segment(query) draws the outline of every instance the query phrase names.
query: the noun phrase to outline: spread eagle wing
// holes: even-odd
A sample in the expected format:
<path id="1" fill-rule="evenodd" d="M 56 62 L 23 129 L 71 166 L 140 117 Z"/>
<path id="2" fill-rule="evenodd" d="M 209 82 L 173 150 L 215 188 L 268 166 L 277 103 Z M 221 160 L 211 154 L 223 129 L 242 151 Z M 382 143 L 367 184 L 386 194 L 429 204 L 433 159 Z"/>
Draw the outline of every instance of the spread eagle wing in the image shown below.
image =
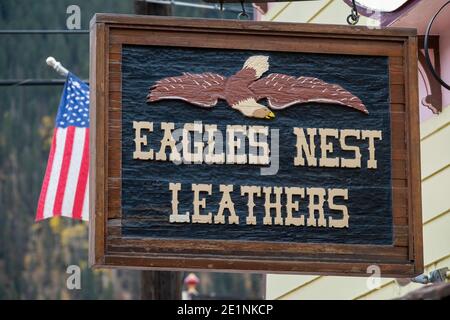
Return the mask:
<path id="1" fill-rule="evenodd" d="M 338 85 L 327 83 L 319 79 L 311 77 L 300 77 L 296 78 L 291 76 L 275 73 L 255 81 L 250 87 L 257 97 L 257 100 L 267 98 L 269 106 L 273 109 L 283 109 L 293 105 L 311 102 L 319 102 L 346 106 L 368 114 L 368 111 L 362 101 L 351 93 Z"/>
<path id="2" fill-rule="evenodd" d="M 155 85 L 150 88 L 147 98 L 147 102 L 152 102 L 167 99 L 178 99 L 203 107 L 213 107 L 217 102 L 219 98 L 223 98 L 223 92 L 225 85 L 226 78 L 218 74 L 210 73 L 194 74 L 188 73 L 184 73 L 180 76 L 163 78 L 155 83 Z"/>

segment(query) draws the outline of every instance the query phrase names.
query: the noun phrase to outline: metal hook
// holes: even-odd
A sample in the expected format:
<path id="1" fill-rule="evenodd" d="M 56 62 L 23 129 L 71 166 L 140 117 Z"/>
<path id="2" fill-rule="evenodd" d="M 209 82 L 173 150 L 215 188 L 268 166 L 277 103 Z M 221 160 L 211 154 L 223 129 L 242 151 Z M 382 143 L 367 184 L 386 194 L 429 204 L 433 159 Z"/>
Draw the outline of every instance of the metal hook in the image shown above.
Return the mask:
<path id="1" fill-rule="evenodd" d="M 242 12 L 238 14 L 238 19 L 240 20 L 244 19 L 243 18 L 247 20 L 249 19 L 249 15 L 246 12 L 244 4 L 244 1 L 241 1 Z"/>
<path id="2" fill-rule="evenodd" d="M 347 23 L 350 25 L 355 25 L 358 23 L 360 16 L 358 12 L 355 0 L 352 0 L 352 7 L 350 15 L 347 18 Z"/>
<path id="3" fill-rule="evenodd" d="M 431 72 L 433 76 L 441 85 L 442 86 L 448 90 L 450 90 L 450 85 L 443 80 L 437 73 L 431 61 L 429 53 L 429 35 L 431 31 L 432 26 L 435 20 L 440 13 L 446 6 L 450 4 L 450 1 L 447 1 L 436 13 L 432 18 L 429 23 L 426 30 L 425 34 L 424 43 L 424 48 L 426 63 Z"/>

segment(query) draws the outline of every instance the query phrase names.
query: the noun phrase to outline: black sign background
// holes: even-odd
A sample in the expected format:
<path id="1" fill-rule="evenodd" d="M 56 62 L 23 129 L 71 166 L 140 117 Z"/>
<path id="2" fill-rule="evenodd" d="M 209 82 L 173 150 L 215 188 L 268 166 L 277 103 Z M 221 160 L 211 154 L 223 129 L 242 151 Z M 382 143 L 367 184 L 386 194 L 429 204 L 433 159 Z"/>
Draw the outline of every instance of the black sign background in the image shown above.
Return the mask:
<path id="1" fill-rule="evenodd" d="M 392 232 L 391 165 L 388 60 L 384 57 L 268 52 L 204 49 L 169 48 L 148 46 L 124 46 L 122 50 L 122 106 L 122 236 L 175 239 L 255 240 L 261 241 L 358 244 L 392 244 Z M 369 111 L 369 115 L 347 108 L 325 104 L 300 105 L 276 112 L 276 118 L 271 121 L 246 118 L 220 101 L 218 105 L 210 109 L 198 108 L 182 101 L 168 100 L 150 104 L 145 103 L 149 87 L 161 78 L 180 75 L 184 72 L 199 73 L 212 71 L 228 77 L 239 70 L 247 58 L 257 54 L 268 55 L 270 66 L 268 73 L 277 72 L 295 76 L 310 76 L 341 85 L 362 100 Z M 224 132 L 227 125 L 264 125 L 280 131 L 280 169 L 276 175 L 260 176 L 260 167 L 253 165 L 231 165 L 183 164 L 179 165 L 169 162 L 134 160 L 132 156 L 135 147 L 133 121 L 149 121 L 154 123 L 154 132 L 148 136 L 150 147 L 158 151 L 162 134 L 159 123 L 164 122 L 174 122 L 176 128 L 182 127 L 184 123 L 200 121 L 204 124 L 216 124 Z M 247 212 L 247 198 L 240 195 L 240 185 L 313 187 L 332 188 L 349 188 L 349 199 L 345 202 L 350 214 L 349 228 L 340 229 L 315 227 L 265 226 L 262 222 L 264 214 L 264 197 L 255 197 L 257 225 L 244 225 Z M 358 142 L 348 139 L 349 144 L 356 143 L 361 146 L 363 168 L 353 169 L 346 168 L 294 167 L 293 162 L 296 152 L 293 127 L 381 130 L 383 134 L 383 141 L 376 140 L 377 169 L 367 169 L 367 140 Z M 171 200 L 170 182 L 183 184 L 179 196 L 179 213 L 192 212 L 193 194 L 191 190 L 191 183 L 213 184 L 213 195 L 207 197 L 207 207 L 204 212 L 217 212 L 220 199 L 219 184 L 234 184 L 232 198 L 241 221 L 239 225 L 191 224 L 169 223 Z M 300 202 L 300 212 L 307 213 L 307 199 Z M 346 156 L 345 152 L 335 149 L 335 156 Z M 320 143 L 317 136 L 316 146 Z"/>

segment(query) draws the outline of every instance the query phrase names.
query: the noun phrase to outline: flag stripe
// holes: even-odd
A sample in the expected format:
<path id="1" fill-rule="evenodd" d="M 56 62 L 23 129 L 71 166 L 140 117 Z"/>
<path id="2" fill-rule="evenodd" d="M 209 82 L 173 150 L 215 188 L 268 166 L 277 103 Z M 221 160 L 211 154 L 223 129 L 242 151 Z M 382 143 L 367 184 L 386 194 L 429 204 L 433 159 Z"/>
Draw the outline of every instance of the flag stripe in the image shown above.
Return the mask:
<path id="1" fill-rule="evenodd" d="M 87 221 L 89 220 L 89 176 L 88 174 L 87 183 L 84 199 L 82 213 L 82 220 Z"/>
<path id="2" fill-rule="evenodd" d="M 61 169 L 65 144 L 64 144 L 66 136 L 67 129 L 58 128 L 56 134 L 56 142 L 55 153 L 48 186 L 45 202 L 43 215 L 45 219 L 53 216 L 53 210 L 54 202 L 56 195 L 57 186 Z"/>
<path id="3" fill-rule="evenodd" d="M 55 153 L 56 145 L 56 136 L 57 128 L 55 128 L 53 132 L 52 144 L 51 145 L 49 157 L 46 170 L 42 187 L 38 203 L 38 205 L 36 217 L 36 221 L 42 220 L 43 218 L 43 214 L 48 187 L 51 173 L 53 165 L 53 161 Z"/>
<path id="4" fill-rule="evenodd" d="M 60 216 L 62 212 L 61 213 L 63 201 L 66 191 L 66 187 L 67 179 L 69 171 L 69 167 L 71 166 L 73 146 L 74 142 L 75 127 L 71 126 L 67 128 L 66 138 L 64 147 L 63 156 L 59 178 L 53 210 L 53 216 Z M 70 196 L 69 194 L 66 196 Z"/>
<path id="5" fill-rule="evenodd" d="M 84 128 L 75 128 L 74 140 L 71 161 L 66 185 L 66 189 L 64 199 L 62 205 L 62 215 L 68 217 L 73 217 L 73 207 L 76 189 L 77 184 L 82 160 L 85 139 L 86 129 Z"/>
<path id="6" fill-rule="evenodd" d="M 83 202 L 85 194 L 87 183 L 87 179 L 89 171 L 89 130 L 90 129 L 86 128 L 85 141 L 83 149 L 82 163 L 81 164 L 78 182 L 77 184 L 77 188 L 74 201 L 73 216 L 74 219 L 81 219 L 82 217 Z"/>

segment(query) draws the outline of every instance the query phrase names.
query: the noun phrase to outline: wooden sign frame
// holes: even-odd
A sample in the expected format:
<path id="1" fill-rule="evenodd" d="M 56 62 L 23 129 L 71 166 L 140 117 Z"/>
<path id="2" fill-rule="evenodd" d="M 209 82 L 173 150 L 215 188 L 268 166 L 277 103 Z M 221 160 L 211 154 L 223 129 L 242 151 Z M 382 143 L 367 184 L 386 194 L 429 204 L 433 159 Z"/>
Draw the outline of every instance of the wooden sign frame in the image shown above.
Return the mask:
<path id="1" fill-rule="evenodd" d="M 267 272 L 276 272 L 339 275 L 367 275 L 367 268 L 371 265 L 379 265 L 383 277 L 408 277 L 422 273 L 423 269 L 419 138 L 417 56 L 417 42 L 416 31 L 412 29 L 390 29 L 372 30 L 362 27 L 262 22 L 184 19 L 142 16 L 98 14 L 91 20 L 90 51 L 91 128 L 90 133 L 91 163 L 90 172 L 90 263 L 97 267 L 116 267 L 148 269 L 192 269 Z M 268 50 L 293 52 L 388 56 L 389 61 L 392 161 L 393 245 L 293 244 L 287 245 L 273 242 L 180 240 L 154 240 L 121 237 L 121 58 L 123 44 L 231 49 Z"/>

